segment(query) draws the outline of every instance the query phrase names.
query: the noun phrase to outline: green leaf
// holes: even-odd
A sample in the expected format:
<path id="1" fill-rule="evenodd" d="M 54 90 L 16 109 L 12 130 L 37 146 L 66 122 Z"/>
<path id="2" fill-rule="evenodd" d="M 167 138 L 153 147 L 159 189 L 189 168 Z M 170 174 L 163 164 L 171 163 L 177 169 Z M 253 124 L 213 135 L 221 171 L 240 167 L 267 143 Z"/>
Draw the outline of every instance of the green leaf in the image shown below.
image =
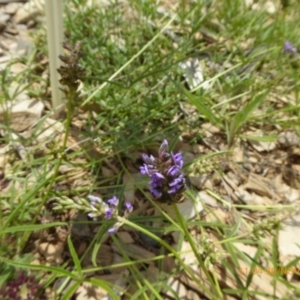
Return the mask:
<path id="1" fill-rule="evenodd" d="M 110 287 L 111 283 L 110 282 L 106 282 L 102 280 L 94 278 L 89 278 L 85 280 L 85 282 L 89 282 L 95 286 L 101 287 L 103 289 L 107 291 L 109 295 L 112 299 L 116 300 L 120 299 L 116 294 L 112 288 Z"/>
<path id="2" fill-rule="evenodd" d="M 21 263 L 16 261 L 10 260 L 4 257 L 0 257 L 0 262 L 3 262 L 7 264 L 16 268 L 30 269 L 33 270 L 44 271 L 51 272 L 57 274 L 57 276 L 64 276 L 69 277 L 75 280 L 78 280 L 78 277 L 73 273 L 65 269 L 65 266 L 59 267 L 48 266 L 42 265 L 37 265 L 26 263 Z"/>
<path id="3" fill-rule="evenodd" d="M 96 263 L 97 255 L 102 244 L 102 241 L 107 233 L 108 230 L 113 223 L 108 221 L 103 224 L 102 225 L 95 238 L 95 244 L 93 248 L 91 260 L 93 265 L 96 266 L 97 266 L 97 261 Z"/>
<path id="4" fill-rule="evenodd" d="M 71 255 L 77 271 L 80 276 L 81 278 L 82 276 L 82 270 L 80 261 L 78 257 L 75 249 L 71 240 L 71 236 L 69 234 L 68 239 L 68 245 L 70 252 Z"/>
<path id="5" fill-rule="evenodd" d="M 11 275 L 12 274 L 14 269 L 10 266 L 6 266 L 4 263 L 0 263 L 0 267 L 1 271 L 0 276 L 0 288 L 1 288 L 3 284 L 4 284 Z"/>
<path id="6" fill-rule="evenodd" d="M 223 124 L 221 122 L 219 118 L 218 120 L 216 113 L 215 113 L 204 103 L 204 99 L 199 96 L 195 96 L 186 90 L 182 88 L 181 89 L 190 102 L 197 108 L 200 113 L 201 114 L 210 122 L 222 128 L 223 128 Z"/>
<path id="7" fill-rule="evenodd" d="M 2 233 L 9 233 L 24 232 L 28 232 L 32 231 L 45 229 L 53 227 L 61 226 L 65 226 L 68 225 L 67 223 L 63 222 L 54 222 L 56 223 L 43 224 L 35 225 L 31 225 L 15 226 L 7 228 L 2 231 Z"/>
<path id="8" fill-rule="evenodd" d="M 243 108 L 237 113 L 236 114 L 232 120 L 229 126 L 229 137 L 230 145 L 233 140 L 234 136 L 238 133 L 244 124 L 248 121 L 255 110 L 261 104 L 265 97 L 269 92 L 269 89 L 268 89 L 259 94 L 255 97 Z"/>
<path id="9" fill-rule="evenodd" d="M 68 285 L 68 290 L 65 292 L 64 293 L 62 298 L 60 299 L 63 300 L 67 300 L 71 299 L 72 296 L 76 291 L 81 284 L 81 282 L 74 282 L 73 285 L 69 286 Z"/>

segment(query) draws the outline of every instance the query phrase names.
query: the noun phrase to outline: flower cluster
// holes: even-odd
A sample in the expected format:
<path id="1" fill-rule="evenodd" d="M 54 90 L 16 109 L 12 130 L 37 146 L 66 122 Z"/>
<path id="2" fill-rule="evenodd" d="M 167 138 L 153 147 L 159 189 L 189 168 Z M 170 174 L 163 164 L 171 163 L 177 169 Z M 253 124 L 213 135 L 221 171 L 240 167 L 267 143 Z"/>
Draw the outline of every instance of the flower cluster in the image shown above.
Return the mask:
<path id="1" fill-rule="evenodd" d="M 40 288 L 40 284 L 35 283 L 35 278 L 34 276 L 30 276 L 25 273 L 21 272 L 16 278 L 6 283 L 0 290 L 0 295 L 2 300 L 32 300 L 36 299 L 37 290 Z"/>
<path id="2" fill-rule="evenodd" d="M 211 271 L 215 268 L 216 264 L 220 263 L 223 259 L 227 257 L 227 254 L 224 252 L 220 252 L 213 241 L 213 240 L 204 235 L 197 239 L 197 243 L 196 244 L 198 249 L 197 249 L 200 256 L 203 261 L 205 267 L 210 271 Z"/>
<path id="3" fill-rule="evenodd" d="M 101 198 L 91 195 L 89 195 L 88 198 L 90 202 L 90 211 L 88 214 L 88 216 L 96 221 L 97 217 L 104 216 L 105 219 L 114 219 L 112 218 L 118 219 L 118 209 L 119 199 L 115 196 L 105 202 L 103 202 Z M 125 202 L 125 207 L 124 218 L 127 218 L 129 214 L 132 210 L 133 208 L 131 203 L 129 202 Z M 117 221 L 114 226 L 108 230 L 108 233 L 112 234 L 116 232 L 120 226 L 121 227 L 123 225 L 122 221 Z"/>
<path id="4" fill-rule="evenodd" d="M 101 198 L 93 195 L 88 195 L 88 200 L 80 197 L 69 198 L 65 196 L 60 197 L 56 203 L 54 204 L 53 209 L 57 211 L 63 211 L 67 209 L 75 209 L 82 212 L 87 215 L 95 221 L 99 218 L 104 218 L 108 220 L 112 219 L 116 221 L 114 226 L 108 230 L 108 233 L 115 233 L 123 224 L 133 209 L 132 203 L 128 202 L 124 202 L 125 209 L 123 215 L 124 216 L 120 216 L 118 209 L 119 203 L 119 199 L 115 196 L 108 200 L 104 202 Z"/>
<path id="5" fill-rule="evenodd" d="M 159 199 L 163 202 L 167 202 L 170 203 L 171 201 L 175 202 L 179 195 L 181 195 L 185 188 L 185 179 L 181 169 L 183 165 L 183 158 L 181 153 L 173 154 L 172 152 L 168 154 L 168 143 L 165 139 L 161 145 L 158 152 L 158 157 L 156 158 L 151 155 L 142 154 L 144 165 L 140 169 L 141 174 L 150 176 L 150 191 L 154 198 Z"/>

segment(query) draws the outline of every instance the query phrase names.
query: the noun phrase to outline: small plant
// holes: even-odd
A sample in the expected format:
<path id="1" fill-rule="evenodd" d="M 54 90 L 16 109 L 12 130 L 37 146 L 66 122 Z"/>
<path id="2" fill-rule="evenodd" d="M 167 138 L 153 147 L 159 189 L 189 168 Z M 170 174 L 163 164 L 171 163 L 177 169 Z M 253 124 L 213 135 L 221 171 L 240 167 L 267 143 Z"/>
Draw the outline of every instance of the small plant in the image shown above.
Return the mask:
<path id="1" fill-rule="evenodd" d="M 264 220 L 260 221 L 256 224 L 254 226 L 252 231 L 255 237 L 255 238 L 259 239 L 265 235 L 267 233 L 272 234 L 270 235 L 275 235 L 278 230 L 280 229 L 281 225 L 281 221 L 275 216 L 276 217 L 271 217 Z"/>
<path id="2" fill-rule="evenodd" d="M 207 237 L 205 236 L 204 236 L 199 239 L 197 244 L 200 256 L 204 263 L 204 265 L 208 270 L 212 271 L 216 264 L 220 262 L 227 255 L 224 253 L 219 252 L 218 248 L 215 246 L 213 241 Z"/>
<path id="3" fill-rule="evenodd" d="M 32 300 L 36 299 L 36 295 L 39 288 L 40 288 L 40 284 L 36 284 L 36 279 L 35 277 L 24 272 L 20 272 L 15 279 L 13 279 L 4 284 L 4 285 L 0 290 L 0 295 L 2 300 Z"/>
<path id="4" fill-rule="evenodd" d="M 189 175 L 189 176 L 194 177 L 200 176 L 203 174 L 209 173 L 219 168 L 222 161 L 219 159 L 224 157 L 211 156 L 207 157 L 204 155 L 200 157 L 202 158 L 192 162 L 189 166 L 187 171 Z"/>

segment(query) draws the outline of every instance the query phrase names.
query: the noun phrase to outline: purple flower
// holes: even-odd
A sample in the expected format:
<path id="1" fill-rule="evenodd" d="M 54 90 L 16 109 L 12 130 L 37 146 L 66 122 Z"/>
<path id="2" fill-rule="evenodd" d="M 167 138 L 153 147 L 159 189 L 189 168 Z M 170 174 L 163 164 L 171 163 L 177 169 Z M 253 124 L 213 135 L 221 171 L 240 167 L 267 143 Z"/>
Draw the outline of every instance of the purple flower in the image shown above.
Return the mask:
<path id="1" fill-rule="evenodd" d="M 114 212 L 114 209 L 112 208 L 108 208 L 105 212 L 105 217 L 106 219 L 110 219 L 112 216 Z"/>
<path id="2" fill-rule="evenodd" d="M 145 163 L 149 165 L 153 165 L 155 163 L 155 159 L 152 155 L 148 156 L 147 154 L 142 154 L 142 158 Z"/>
<path id="3" fill-rule="evenodd" d="M 162 191 L 158 189 L 151 187 L 150 190 L 151 194 L 156 198 L 160 198 L 162 195 Z"/>
<path id="4" fill-rule="evenodd" d="M 153 170 L 154 169 L 155 159 L 152 155 L 149 156 L 145 154 L 142 154 L 142 157 L 145 163 L 144 165 L 140 167 L 140 170 L 141 174 L 145 175 L 149 175 L 151 170 Z"/>
<path id="5" fill-rule="evenodd" d="M 108 232 L 109 234 L 113 234 L 122 226 L 124 222 L 123 221 L 119 219 L 114 225 L 113 227 L 108 230 Z M 124 204 L 125 208 L 125 212 L 124 213 L 123 218 L 127 218 L 129 213 L 133 210 L 133 207 L 131 203 L 129 202 L 125 202 Z"/>
<path id="6" fill-rule="evenodd" d="M 141 174 L 150 176 L 150 191 L 154 198 L 162 198 L 163 202 L 165 198 L 169 198 L 167 194 L 173 195 L 177 194 L 182 193 L 185 187 L 185 181 L 184 176 L 181 169 L 182 169 L 184 163 L 183 158 L 181 153 L 168 153 L 168 144 L 167 140 L 164 140 L 161 145 L 159 149 L 157 158 L 143 154 L 142 156 L 144 164 L 140 169 Z"/>
<path id="7" fill-rule="evenodd" d="M 97 202 L 101 202 L 101 199 L 99 197 L 92 195 L 88 195 L 87 197 L 90 201 Z"/>
<path id="8" fill-rule="evenodd" d="M 88 213 L 88 216 L 94 220 L 95 221 L 97 221 L 97 215 L 98 217 L 97 212 L 98 208 L 97 207 L 98 205 L 96 204 L 103 204 L 102 200 L 98 197 L 92 195 L 88 195 L 87 197 L 91 202 L 91 208 L 92 212 Z"/>
<path id="9" fill-rule="evenodd" d="M 176 176 L 176 173 L 177 175 L 179 171 L 180 173 L 180 168 L 178 166 L 174 165 L 171 167 L 170 168 L 167 173 L 168 176 L 174 176 L 172 177 Z"/>
<path id="10" fill-rule="evenodd" d="M 178 153 L 174 155 L 172 152 L 171 154 L 173 161 L 175 164 L 176 165 L 181 169 L 183 165 L 184 161 L 183 163 L 183 158 L 181 153 Z"/>
<path id="11" fill-rule="evenodd" d="M 90 195 L 87 196 L 87 197 L 91 202 L 91 204 L 92 206 L 96 206 L 97 203 L 101 203 L 102 202 L 100 198 L 96 196 Z"/>
<path id="12" fill-rule="evenodd" d="M 173 195 L 177 193 L 181 188 L 182 187 L 176 186 L 172 187 L 168 190 L 169 195 L 170 194 Z"/>
<path id="13" fill-rule="evenodd" d="M 118 202 L 119 202 L 118 198 L 115 196 L 112 197 L 112 198 L 106 201 L 109 205 L 116 207 L 118 206 Z"/>
<path id="14" fill-rule="evenodd" d="M 142 175 L 149 175 L 148 166 L 149 165 L 145 164 L 144 165 L 140 167 L 140 171 Z"/>
<path id="15" fill-rule="evenodd" d="M 91 212 L 91 213 L 86 214 L 95 221 L 97 221 L 97 214 L 95 212 Z"/>
<path id="16" fill-rule="evenodd" d="M 151 177 L 150 185 L 155 188 L 160 187 L 164 186 L 163 185 L 163 182 L 164 176 L 158 172 L 156 172 L 152 174 Z"/>
<path id="17" fill-rule="evenodd" d="M 159 149 L 158 153 L 159 159 L 162 159 L 167 151 L 168 149 L 168 144 L 167 140 L 163 140 L 163 141 Z"/>
<path id="18" fill-rule="evenodd" d="M 174 180 L 170 182 L 169 185 L 170 186 L 174 186 L 184 182 L 184 178 L 183 174 L 180 174 L 179 176 L 173 179 Z"/>
<path id="19" fill-rule="evenodd" d="M 113 227 L 109 229 L 108 232 L 110 234 L 114 234 L 117 230 L 117 228 Z"/>
<path id="20" fill-rule="evenodd" d="M 133 209 L 133 207 L 131 203 L 129 202 L 125 202 L 125 207 L 128 213 L 130 213 Z"/>
<path id="21" fill-rule="evenodd" d="M 179 176 L 173 179 L 174 180 L 169 183 L 170 188 L 168 192 L 170 193 L 168 194 L 174 194 L 182 189 L 185 185 L 185 180 L 183 174 L 180 174 Z"/>
<path id="22" fill-rule="evenodd" d="M 284 46 L 283 54 L 284 53 L 290 53 L 297 54 L 298 52 L 296 48 L 288 41 L 285 41 Z"/>
<path id="23" fill-rule="evenodd" d="M 91 202 L 91 203 L 90 207 L 86 209 L 88 213 L 87 215 L 95 221 L 97 221 L 98 216 L 99 217 L 103 217 L 108 220 L 112 218 L 115 222 L 114 226 L 108 230 L 108 233 L 111 234 L 115 233 L 123 224 L 124 223 L 123 219 L 126 219 L 131 211 L 133 210 L 133 205 L 129 202 L 124 202 L 125 210 L 122 218 L 120 218 L 118 210 L 119 199 L 118 199 L 116 195 L 109 199 L 105 202 L 103 202 L 100 198 L 90 195 L 89 194 L 88 198 Z"/>

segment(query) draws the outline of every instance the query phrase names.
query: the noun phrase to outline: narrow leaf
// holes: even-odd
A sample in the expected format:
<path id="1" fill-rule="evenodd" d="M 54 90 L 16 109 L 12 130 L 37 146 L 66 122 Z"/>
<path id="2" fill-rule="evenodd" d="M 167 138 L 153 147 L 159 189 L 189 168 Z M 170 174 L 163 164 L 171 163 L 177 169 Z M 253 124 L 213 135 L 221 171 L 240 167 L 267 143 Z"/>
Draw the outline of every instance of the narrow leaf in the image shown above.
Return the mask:
<path id="1" fill-rule="evenodd" d="M 80 261 L 78 257 L 75 249 L 73 244 L 71 240 L 71 236 L 69 234 L 68 239 L 68 245 L 70 252 L 71 255 L 77 271 L 81 278 L 82 274 L 82 270 Z"/>

